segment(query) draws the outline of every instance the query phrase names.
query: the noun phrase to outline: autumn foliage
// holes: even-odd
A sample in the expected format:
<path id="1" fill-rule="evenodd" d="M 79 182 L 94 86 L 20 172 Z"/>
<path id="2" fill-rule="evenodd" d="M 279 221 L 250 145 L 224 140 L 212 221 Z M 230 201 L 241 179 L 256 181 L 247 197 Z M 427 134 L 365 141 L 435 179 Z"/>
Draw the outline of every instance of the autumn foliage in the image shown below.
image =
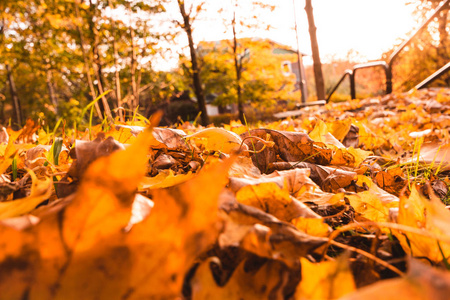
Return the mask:
<path id="1" fill-rule="evenodd" d="M 450 255 L 448 170 L 450 92 L 431 89 L 305 109 L 299 117 L 253 127 L 234 122 L 221 128 L 211 127 L 205 128 L 186 123 L 171 128 L 157 127 L 160 115 L 154 115 L 150 121 L 93 126 L 83 133 L 51 135 L 30 119 L 21 131 L 6 128 L 1 132 L 0 235 L 0 299 L 400 299 L 445 299 L 450 291 Z"/>

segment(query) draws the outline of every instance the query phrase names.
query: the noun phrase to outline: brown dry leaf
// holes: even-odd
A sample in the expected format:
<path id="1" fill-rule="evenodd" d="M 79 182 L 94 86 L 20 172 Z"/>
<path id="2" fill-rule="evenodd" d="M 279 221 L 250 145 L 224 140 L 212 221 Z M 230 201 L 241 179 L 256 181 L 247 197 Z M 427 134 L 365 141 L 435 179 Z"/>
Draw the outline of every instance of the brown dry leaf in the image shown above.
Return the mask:
<path id="1" fill-rule="evenodd" d="M 374 179 L 378 186 L 384 190 L 390 193 L 398 196 L 406 185 L 407 183 L 401 168 L 397 167 L 398 168 L 391 169 L 387 171 L 381 171 L 377 172 Z"/>
<path id="2" fill-rule="evenodd" d="M 238 203 L 231 194 L 227 193 L 222 195 L 222 203 L 221 208 L 227 216 L 227 220 L 224 232 L 220 235 L 219 242 L 220 247 L 237 246 L 263 257 L 280 260 L 289 266 L 293 266 L 298 264 L 298 258 L 306 255 L 318 247 L 326 243 L 327 239 L 312 236 L 304 233 L 298 230 L 291 224 L 282 222 L 273 216 L 264 212 L 259 209 Z"/>
<path id="3" fill-rule="evenodd" d="M 357 148 L 359 145 L 359 127 L 353 124 L 352 123 L 348 132 L 345 136 L 342 142 L 345 147 L 352 147 Z"/>
<path id="4" fill-rule="evenodd" d="M 442 144 L 438 142 L 436 143 L 426 143 L 421 146 L 419 156 L 419 161 L 427 164 L 433 167 L 433 168 L 437 168 L 441 171 L 445 171 L 450 170 L 450 144 L 446 144 L 442 145 Z M 405 162 L 406 163 L 417 163 L 417 156 L 415 156 Z"/>
<path id="5" fill-rule="evenodd" d="M 335 194 L 322 191 L 316 183 L 309 178 L 311 170 L 322 170 L 328 167 L 305 163 L 313 168 L 309 169 L 296 169 L 292 170 L 275 172 L 267 176 L 269 177 L 274 176 L 279 176 L 285 180 L 286 187 L 295 198 L 303 202 L 313 202 L 319 205 L 333 205 L 338 203 L 342 200 L 343 202 L 343 194 L 339 193 Z M 345 184 L 346 180 L 339 179 L 340 183 Z M 337 169 L 330 169 L 333 170 Z"/>
<path id="6" fill-rule="evenodd" d="M 186 135 L 184 131 L 179 129 L 163 128 L 155 127 L 152 134 L 153 138 L 151 144 L 152 148 L 166 148 L 170 150 L 180 150 L 189 151 L 190 149 L 188 144 L 187 144 L 185 139 Z"/>
<path id="7" fill-rule="evenodd" d="M 309 177 L 310 175 L 310 169 L 292 169 L 294 170 L 280 171 L 276 171 L 266 177 L 270 178 L 281 177 L 284 181 L 284 185 L 289 192 L 292 196 L 297 197 L 305 191 L 316 188 L 316 186 Z"/>
<path id="8" fill-rule="evenodd" d="M 235 163 L 231 166 L 229 173 L 229 177 L 243 178 L 248 177 L 253 178 L 257 178 L 261 176 L 261 172 L 260 171 L 253 163 L 251 159 L 251 158 L 243 156 L 238 156 L 236 159 Z"/>
<path id="9" fill-rule="evenodd" d="M 311 177 L 313 180 L 317 173 L 321 181 L 320 185 L 325 192 L 331 192 L 335 193 L 339 190 L 345 188 L 351 184 L 357 177 L 357 173 L 353 171 L 349 171 L 342 169 L 334 167 L 315 166 L 314 168 L 311 168 L 311 170 L 314 170 L 314 178 L 312 175 Z"/>
<path id="10" fill-rule="evenodd" d="M 92 162 L 101 157 L 107 156 L 115 151 L 124 149 L 124 146 L 115 140 L 111 137 L 105 138 L 104 134 L 99 134 L 95 140 L 91 142 L 78 140 L 75 142 L 75 146 L 71 152 L 71 157 L 75 160 L 68 171 L 68 175 L 78 180 L 83 178 L 83 175 Z"/>
<path id="11" fill-rule="evenodd" d="M 43 166 L 44 163 L 50 161 L 47 159 L 48 153 L 51 149 L 52 145 L 38 145 L 27 150 L 26 149 L 26 154 L 24 159 L 23 166 L 27 168 L 32 169 L 39 166 Z M 58 161 L 60 166 L 66 165 L 68 160 L 69 150 L 63 145 L 61 150 L 59 154 Z"/>
<path id="12" fill-rule="evenodd" d="M 348 264 L 348 258 L 345 256 L 340 256 L 337 260 L 317 263 L 313 263 L 305 258 L 301 258 L 302 272 L 302 280 L 297 288 L 294 300 L 301 300 L 306 299 L 311 300 L 316 299 L 320 300 L 331 299 L 336 299 L 355 291 L 356 287 L 354 282 L 352 273 Z"/>
<path id="13" fill-rule="evenodd" d="M 48 152 L 50 151 L 51 145 L 37 145 L 37 146 L 30 149 L 26 152 L 26 158 L 25 156 L 24 166 L 28 168 L 32 169 L 38 166 L 42 166 L 46 161 L 47 163 L 47 159 L 46 157 Z"/>
<path id="14" fill-rule="evenodd" d="M 268 129 L 254 129 L 240 136 L 244 139 L 249 136 L 255 136 L 263 139 L 272 141 L 275 143 L 274 148 L 276 152 L 283 160 L 288 162 L 305 161 L 321 164 L 330 164 L 332 151 L 326 148 L 325 144 L 315 142 L 305 133 L 297 132 L 279 131 Z M 252 141 L 246 138 L 245 142 L 250 150 L 252 148 Z"/>
<path id="15" fill-rule="evenodd" d="M 40 127 L 39 123 L 31 119 L 26 119 L 26 123 L 20 132 L 20 134 L 17 139 L 19 141 L 23 143 L 29 143 L 33 144 L 36 140 L 36 137 L 35 133 Z"/>
<path id="16" fill-rule="evenodd" d="M 429 201 L 417 190 L 416 186 L 413 186 L 409 199 L 405 196 L 400 197 L 398 223 L 404 225 L 426 231 L 432 234 L 446 238 L 448 242 L 450 236 L 447 229 L 450 227 L 450 212 L 439 199 L 432 195 Z M 395 236 L 397 237 L 406 253 L 420 257 L 426 257 L 435 262 L 439 262 L 450 257 L 450 243 L 423 236 L 421 236 L 411 233 L 394 231 Z"/>
<path id="17" fill-rule="evenodd" d="M 293 169 L 293 170 L 274 172 L 268 175 L 263 175 L 259 177 L 250 177 L 246 176 L 240 177 L 230 177 L 229 187 L 231 191 L 236 192 L 243 187 L 249 185 L 253 185 L 270 182 L 276 183 L 280 188 L 286 188 L 292 196 L 296 196 L 303 188 L 304 190 L 304 185 L 309 185 L 317 187 L 309 178 L 309 169 Z"/>
<path id="18" fill-rule="evenodd" d="M 332 192 L 336 193 L 339 189 L 344 188 L 351 184 L 356 179 L 357 173 L 350 168 L 344 169 L 344 167 L 330 166 L 323 166 L 305 162 L 297 163 L 291 163 L 284 162 L 272 164 L 275 169 L 284 170 L 297 169 L 304 170 L 305 176 L 309 179 L 299 179 L 295 182 L 304 183 L 310 183 L 312 181 L 326 192 Z M 281 172 L 276 172 L 275 170 L 271 173 L 282 174 Z"/>
<path id="19" fill-rule="evenodd" d="M 111 136 L 110 136 L 105 139 L 105 134 L 100 133 L 94 141 L 86 141 L 78 140 L 75 142 L 75 146 L 69 153 L 72 159 L 74 160 L 66 174 L 58 184 L 56 191 L 59 198 L 65 197 L 75 192 L 78 186 L 79 182 L 83 177 L 88 167 L 96 160 L 101 157 L 107 156 L 118 150 L 124 149 L 124 146 L 118 142 Z"/>
<path id="20" fill-rule="evenodd" d="M 340 298 L 340 300 L 357 300 L 361 299 L 368 300 L 376 300 L 380 299 L 391 300 L 405 299 L 414 300 L 427 300 L 431 299 L 440 300 L 447 300 L 450 292 L 450 273 L 433 268 L 413 259 L 409 264 L 409 270 L 406 277 L 393 279 L 384 280 L 362 288 L 349 295 Z"/>

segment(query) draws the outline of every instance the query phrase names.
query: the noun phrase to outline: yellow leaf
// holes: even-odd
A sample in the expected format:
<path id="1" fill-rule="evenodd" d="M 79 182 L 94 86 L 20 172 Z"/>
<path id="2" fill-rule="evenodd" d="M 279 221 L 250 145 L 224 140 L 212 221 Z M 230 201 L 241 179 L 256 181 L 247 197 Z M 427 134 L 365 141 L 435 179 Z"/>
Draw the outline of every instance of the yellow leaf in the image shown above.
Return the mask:
<path id="1" fill-rule="evenodd" d="M 245 126 L 241 124 L 240 120 L 236 121 L 231 121 L 229 125 L 225 124 L 224 127 L 225 130 L 231 131 L 239 135 L 248 131 L 248 128 Z"/>
<path id="2" fill-rule="evenodd" d="M 314 218 L 319 218 L 319 216 L 312 211 L 304 204 L 294 199 L 289 195 L 289 191 L 286 189 L 282 189 L 274 182 L 259 183 L 261 184 L 243 186 L 236 194 L 236 200 L 240 203 L 258 208 L 267 213 L 271 214 L 281 220 L 288 222 L 300 216 Z"/>
<path id="3" fill-rule="evenodd" d="M 283 289 L 287 282 L 287 278 L 288 274 L 285 265 L 278 261 L 270 260 L 264 263 L 261 267 L 252 269 L 246 268 L 246 261 L 242 261 L 236 268 L 227 282 L 223 286 L 219 286 L 212 274 L 210 264 L 220 265 L 221 263 L 216 256 L 208 259 L 200 265 L 196 271 L 195 275 L 191 281 L 192 291 L 192 299 L 195 300 L 211 299 L 220 300 L 243 299 L 247 300 L 276 299 L 284 299 L 283 294 Z"/>
<path id="4" fill-rule="evenodd" d="M 331 231 L 331 228 L 326 224 L 322 218 L 311 218 L 299 217 L 292 220 L 291 221 L 292 224 L 298 229 L 304 232 L 309 235 L 321 237 L 325 237 L 328 236 Z"/>
<path id="5" fill-rule="evenodd" d="M 347 118 L 343 120 L 338 120 L 331 123 L 328 123 L 327 126 L 331 134 L 337 139 L 342 142 L 349 131 L 352 124 L 352 120 L 351 118 Z"/>
<path id="6" fill-rule="evenodd" d="M 30 170 L 29 173 L 32 179 L 32 184 L 30 196 L 24 198 L 11 201 L 4 202 L 0 202 L 0 220 L 8 218 L 16 217 L 30 212 L 39 204 L 45 200 L 49 198 L 52 192 L 52 178 L 46 178 L 42 181 L 37 179 L 36 175 Z"/>
<path id="7" fill-rule="evenodd" d="M 331 163 L 333 165 L 342 165 L 350 167 L 358 168 L 365 159 L 369 156 L 373 154 L 371 151 L 367 151 L 360 149 L 356 149 L 352 147 L 348 147 L 350 148 L 343 148 L 337 149 L 333 156 Z"/>
<path id="8" fill-rule="evenodd" d="M 194 177 L 196 175 L 191 172 L 185 174 L 181 174 L 175 175 L 172 170 L 161 170 L 156 176 L 152 177 L 144 177 L 139 183 L 139 190 L 152 189 L 160 188 L 164 188 L 176 185 L 184 182 Z"/>
<path id="9" fill-rule="evenodd" d="M 197 144 L 204 145 L 205 149 L 208 150 L 219 151 L 225 153 L 230 153 L 239 150 L 242 143 L 240 136 L 233 132 L 226 130 L 222 128 L 207 128 L 188 136 L 187 139 L 195 141 Z"/>
<path id="10" fill-rule="evenodd" d="M 22 130 L 17 132 L 13 131 L 11 132 L 9 138 L 7 145 L 5 146 L 2 145 L 2 157 L 0 157 L 0 174 L 4 174 L 10 165 L 11 165 L 17 150 L 17 148 L 15 144 L 15 142 L 22 132 Z"/>
<path id="11" fill-rule="evenodd" d="M 146 299 L 154 297 L 173 298 L 181 289 L 184 275 L 196 256 L 212 244 L 217 239 L 222 222 L 218 219 L 218 196 L 227 183 L 227 171 L 232 163 L 232 159 L 222 163 L 218 162 L 201 171 L 198 175 L 183 183 L 166 189 L 157 189 L 152 192 L 153 200 L 155 204 L 149 217 L 134 226 L 123 242 L 130 248 L 130 258 L 134 262 L 130 268 L 130 276 L 123 274 L 129 283 L 129 288 L 133 289 L 135 298 Z"/>
<path id="12" fill-rule="evenodd" d="M 315 127 L 314 128 L 309 134 L 310 138 L 316 142 L 319 142 L 334 146 L 334 147 L 341 148 L 345 148 L 345 146 L 329 132 L 327 125 L 322 120 L 318 120 Z"/>
<path id="13" fill-rule="evenodd" d="M 414 185 L 408 199 L 404 196 L 400 198 L 398 223 L 404 225 L 430 232 L 432 234 L 450 239 L 448 228 L 450 228 L 450 213 L 443 203 L 438 199 L 432 196 L 430 200 L 426 199 Z M 411 233 L 394 231 L 394 233 L 399 240 L 405 252 L 413 255 L 426 257 L 433 261 L 438 262 L 442 261 L 444 258 L 439 248 L 438 241 L 446 259 L 450 258 L 450 244 L 445 242 Z"/>
<path id="14" fill-rule="evenodd" d="M 378 196 L 369 190 L 369 191 L 360 192 L 355 195 L 350 195 L 346 196 L 348 199 L 351 205 L 355 210 L 358 213 L 363 217 L 369 220 L 377 222 L 384 222 L 388 221 L 389 215 L 389 211 L 388 207 L 384 206 Z"/>
<path id="15" fill-rule="evenodd" d="M 318 263 L 313 263 L 304 258 L 300 258 L 302 267 L 302 280 L 297 288 L 294 300 L 301 300 L 306 299 L 310 300 L 317 299 L 323 300 L 328 299 L 336 299 L 352 292 L 356 289 L 352 273 L 348 265 L 348 259 L 341 257 L 335 261 L 331 261 Z"/>

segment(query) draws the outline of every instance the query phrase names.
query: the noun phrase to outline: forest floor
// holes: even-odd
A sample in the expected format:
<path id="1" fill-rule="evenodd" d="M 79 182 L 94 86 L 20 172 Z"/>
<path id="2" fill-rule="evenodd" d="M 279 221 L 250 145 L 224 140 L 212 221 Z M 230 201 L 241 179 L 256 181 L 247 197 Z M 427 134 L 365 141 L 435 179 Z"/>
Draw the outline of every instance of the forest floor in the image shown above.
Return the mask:
<path id="1" fill-rule="evenodd" d="M 48 132 L 30 119 L 20 132 L 5 128 L 0 134 L 0 299 L 404 299 L 446 299 L 450 291 L 450 191 L 450 134 L 450 90 L 426 89 L 409 93 L 303 108 L 299 117 L 250 126 L 235 122 L 218 127 L 203 128 L 186 122 L 170 128 L 157 127 L 159 115 L 133 122 L 94 126 L 83 132 L 71 132 L 65 129 Z"/>

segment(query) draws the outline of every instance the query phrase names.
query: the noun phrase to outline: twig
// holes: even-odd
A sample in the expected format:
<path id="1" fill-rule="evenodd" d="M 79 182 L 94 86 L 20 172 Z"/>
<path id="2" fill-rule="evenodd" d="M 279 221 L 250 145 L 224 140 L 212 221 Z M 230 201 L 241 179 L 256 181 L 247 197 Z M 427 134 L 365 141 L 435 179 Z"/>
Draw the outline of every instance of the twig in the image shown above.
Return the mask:
<path id="1" fill-rule="evenodd" d="M 333 240 L 330 240 L 329 243 L 331 244 L 347 250 L 355 252 L 364 256 L 370 259 L 387 268 L 400 276 L 405 276 L 405 273 L 404 273 L 397 268 L 388 263 L 369 253 L 365 251 L 352 246 L 350 246 L 337 242 Z"/>
<path id="2" fill-rule="evenodd" d="M 245 151 L 249 153 L 256 154 L 261 152 L 267 147 L 273 147 L 275 143 L 272 141 L 267 141 L 263 139 L 256 136 L 246 136 L 242 141 L 239 149 L 241 149 L 243 145 L 245 140 L 250 138 L 255 139 L 262 142 L 264 144 L 262 148 L 261 149 L 256 151 L 257 150 L 247 150 Z"/>

